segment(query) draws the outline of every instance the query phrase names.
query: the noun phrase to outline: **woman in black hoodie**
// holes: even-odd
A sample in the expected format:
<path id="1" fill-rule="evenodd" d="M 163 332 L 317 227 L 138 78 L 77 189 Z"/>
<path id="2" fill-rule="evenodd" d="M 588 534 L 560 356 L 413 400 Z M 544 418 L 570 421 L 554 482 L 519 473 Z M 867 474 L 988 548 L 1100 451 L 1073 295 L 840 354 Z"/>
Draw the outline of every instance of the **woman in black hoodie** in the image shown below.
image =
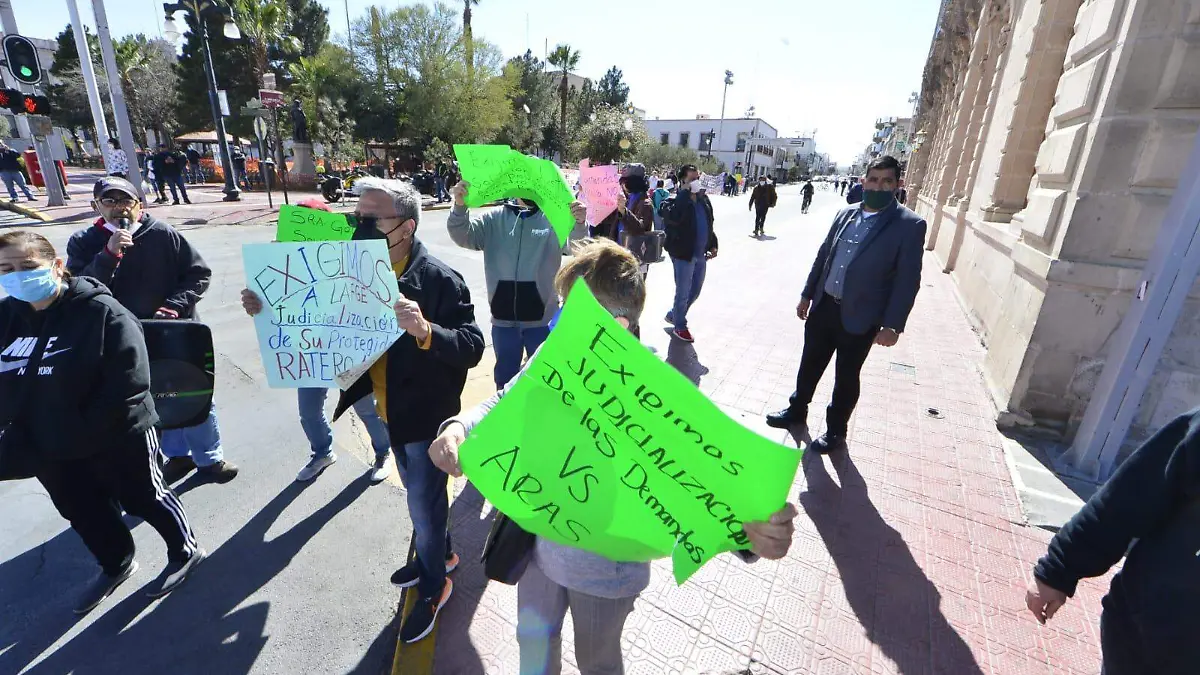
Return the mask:
<path id="1" fill-rule="evenodd" d="M 71 278 L 50 242 L 36 233 L 19 231 L 0 234 L 0 286 L 8 295 L 0 303 L 0 455 L 10 467 L 14 461 L 43 484 L 59 513 L 70 522 L 103 569 L 82 595 L 76 613 L 87 613 L 137 571 L 134 541 L 122 518 L 122 509 L 146 521 L 160 533 L 168 548 L 169 565 L 148 589 L 151 597 L 162 597 L 182 583 L 206 554 L 196 542 L 179 499 L 163 481 L 146 346 L 139 322 L 99 283 L 87 277 Z"/>

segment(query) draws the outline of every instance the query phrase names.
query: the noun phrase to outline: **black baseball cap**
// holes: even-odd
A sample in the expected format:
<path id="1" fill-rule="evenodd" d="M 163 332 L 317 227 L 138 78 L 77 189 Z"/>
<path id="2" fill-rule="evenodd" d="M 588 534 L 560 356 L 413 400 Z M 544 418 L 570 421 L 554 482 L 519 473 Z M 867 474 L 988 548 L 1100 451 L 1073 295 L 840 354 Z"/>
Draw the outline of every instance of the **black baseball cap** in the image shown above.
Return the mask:
<path id="1" fill-rule="evenodd" d="M 114 191 L 120 192 L 136 200 L 141 199 L 135 187 L 128 180 L 115 176 L 107 176 L 95 182 L 93 190 L 93 198 L 98 199 L 107 192 Z"/>

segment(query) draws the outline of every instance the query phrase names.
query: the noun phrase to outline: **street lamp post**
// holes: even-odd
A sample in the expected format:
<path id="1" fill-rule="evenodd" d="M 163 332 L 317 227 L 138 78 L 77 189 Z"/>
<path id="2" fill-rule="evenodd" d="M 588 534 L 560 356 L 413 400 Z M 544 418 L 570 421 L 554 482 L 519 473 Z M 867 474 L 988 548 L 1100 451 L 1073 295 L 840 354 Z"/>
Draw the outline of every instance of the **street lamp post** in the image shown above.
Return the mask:
<path id="1" fill-rule="evenodd" d="M 240 192 L 234 180 L 232 163 L 223 118 L 220 110 L 216 81 L 207 28 L 207 17 L 212 16 L 225 17 L 223 33 L 229 39 L 240 39 L 240 32 L 232 19 L 231 10 L 217 0 L 181 0 L 181 2 L 162 4 L 166 15 L 164 26 L 164 35 L 169 41 L 176 42 L 181 36 L 173 18 L 174 13 L 180 11 L 191 12 L 200 28 L 204 55 L 210 105 L 219 147 L 225 183 L 223 191 L 226 195 L 223 201 L 240 201 Z"/>
<path id="2" fill-rule="evenodd" d="M 710 128 L 710 131 L 708 135 L 708 157 L 710 160 L 713 156 L 713 146 L 715 135 L 715 129 Z"/>
<path id="3" fill-rule="evenodd" d="M 731 70 L 726 70 L 725 73 L 723 94 L 718 139 L 723 138 L 723 127 L 728 86 L 733 85 L 733 74 Z M 710 144 L 710 158 L 711 156 L 711 141 Z M 722 145 L 718 140 L 718 146 Z"/>

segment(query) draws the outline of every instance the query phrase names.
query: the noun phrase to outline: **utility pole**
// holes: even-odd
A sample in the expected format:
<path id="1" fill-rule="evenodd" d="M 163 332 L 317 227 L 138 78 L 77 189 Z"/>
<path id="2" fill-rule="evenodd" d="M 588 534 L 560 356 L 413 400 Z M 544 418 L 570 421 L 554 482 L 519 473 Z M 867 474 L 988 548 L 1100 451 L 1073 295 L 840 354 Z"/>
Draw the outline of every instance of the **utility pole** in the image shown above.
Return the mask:
<path id="1" fill-rule="evenodd" d="M 104 0 L 92 0 L 104 67 L 107 72 L 115 124 L 123 147 L 127 154 L 134 152 L 134 163 L 127 175 L 129 180 L 143 197 L 141 173 L 136 167 L 136 148 L 122 86 L 115 58 L 115 53 L 106 15 Z"/>
<path id="2" fill-rule="evenodd" d="M 51 146 L 47 139 L 34 136 L 26 115 L 16 115 L 19 133 L 24 137 L 30 138 L 41 168 L 47 192 L 47 206 L 63 206 L 67 197 L 65 185 L 60 182 L 59 172 L 53 158 Z M 5 35 L 19 35 L 12 6 L 11 0 L 0 0 L 0 27 Z M 7 86 L 23 91 L 34 88 L 11 79 L 7 69 L 1 69 L 3 73 L 3 80 Z"/>
<path id="3" fill-rule="evenodd" d="M 717 147 L 719 152 L 723 146 L 721 142 L 723 139 L 723 126 L 725 115 L 725 110 L 728 88 L 733 82 L 733 72 L 726 69 L 725 74 L 721 111 L 719 128 L 717 138 Z M 711 145 L 710 147 L 710 157 L 711 155 Z"/>
<path id="4" fill-rule="evenodd" d="M 351 21 L 349 11 L 348 0 L 344 0 L 344 4 L 346 17 L 347 33 L 347 43 L 352 56 L 353 54 L 353 42 L 351 26 Z"/>
<path id="5" fill-rule="evenodd" d="M 101 157 L 107 170 L 109 158 L 106 151 L 108 142 L 107 126 L 95 76 L 94 69 L 84 27 L 81 21 L 76 0 L 66 0 L 68 7 L 75 42 L 79 56 L 81 73 L 83 78 L 91 112 L 96 131 L 96 138 Z"/>

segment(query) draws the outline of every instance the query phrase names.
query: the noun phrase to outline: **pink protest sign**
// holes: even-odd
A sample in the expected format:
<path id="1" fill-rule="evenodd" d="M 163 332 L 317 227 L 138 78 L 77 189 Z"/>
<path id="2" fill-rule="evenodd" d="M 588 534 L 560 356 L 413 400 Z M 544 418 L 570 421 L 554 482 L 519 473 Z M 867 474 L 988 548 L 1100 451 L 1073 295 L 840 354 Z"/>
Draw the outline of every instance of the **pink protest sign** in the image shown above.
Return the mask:
<path id="1" fill-rule="evenodd" d="M 587 222 L 595 226 L 616 209 L 619 202 L 624 197 L 619 182 L 619 171 L 616 165 L 591 166 L 588 159 L 582 159 L 579 165 L 579 175 L 582 188 L 581 200 L 587 205 Z"/>

